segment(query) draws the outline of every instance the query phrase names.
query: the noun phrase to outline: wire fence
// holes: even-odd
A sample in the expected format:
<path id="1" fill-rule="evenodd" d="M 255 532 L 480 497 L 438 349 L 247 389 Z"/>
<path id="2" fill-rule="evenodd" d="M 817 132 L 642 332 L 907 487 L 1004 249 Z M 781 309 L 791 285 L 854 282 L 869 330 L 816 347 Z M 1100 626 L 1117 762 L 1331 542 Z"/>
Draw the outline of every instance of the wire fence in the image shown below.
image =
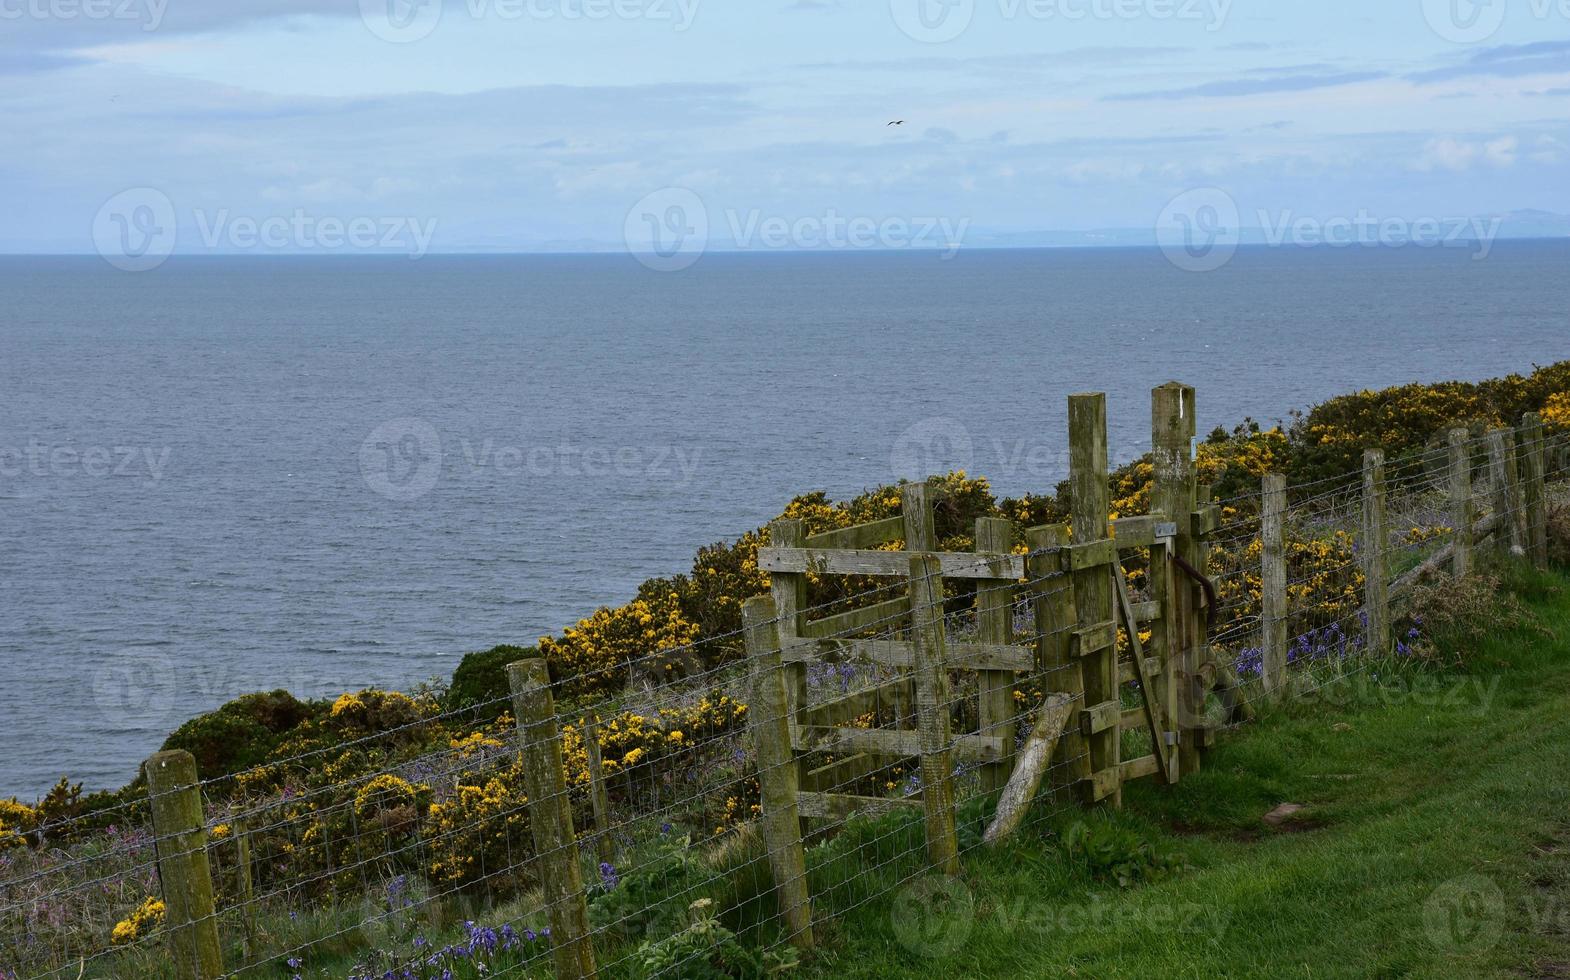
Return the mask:
<path id="1" fill-rule="evenodd" d="M 523 723 L 517 689 L 450 711 L 402 695 L 371 691 L 338 700 L 329 717 L 306 723 L 289 750 L 247 767 L 167 790 L 197 799 L 199 827 L 159 826 L 160 793 L 41 823 L 0 842 L 0 977 L 209 976 L 215 953 L 226 976 L 552 976 L 564 974 L 564 907 L 586 909 L 586 945 L 604 975 L 677 975 L 697 960 L 788 955 L 812 927 L 783 913 L 781 869 L 798 860 L 813 921 L 846 915 L 933 871 L 933 798 L 950 814 L 956 854 L 980 848 L 1004 783 L 1055 694 L 1070 692 L 1083 714 L 1096 690 L 1073 646 L 1086 644 L 1087 626 L 1073 616 L 1077 576 L 1069 545 L 1014 549 L 1022 574 L 987 579 L 950 563 L 927 581 L 915 573 L 880 584 L 869 574 L 802 573 L 804 601 L 770 623 L 786 634 L 771 652 L 785 663 L 748 655 L 745 628 L 658 650 L 619 666 L 628 681 L 613 692 L 564 699 L 541 724 Z M 1288 667 L 1303 679 L 1288 694 L 1311 698 L 1333 664 L 1343 675 L 1367 668 L 1362 472 L 1289 486 Z M 1204 537 L 1206 644 L 1222 677 L 1197 707 L 1225 727 L 1262 699 L 1259 494 L 1219 501 L 1239 511 Z M 1456 525 L 1448 446 L 1394 464 L 1382 537 L 1395 581 L 1473 529 Z M 1084 782 L 1106 763 L 1107 747 L 1074 716 L 1046 765 L 1024 825 L 1046 826 L 1081 807 Z M 1164 692 L 1145 689 L 1128 665 L 1160 627 L 1125 615 L 1111 648 L 1114 696 L 1128 713 Z M 1160 544 L 1117 545 L 1114 567 L 1139 605 L 1159 603 Z M 764 787 L 789 776 L 801 831 L 788 841 L 764 830 Z M 1116 717 L 1111 765 L 1163 754 L 1162 733 Z M 1520 506 L 1481 478 L 1474 488 L 1477 513 L 1507 543 Z M 1542 441 L 1543 484 L 1564 499 L 1570 432 Z M 921 682 L 922 619 L 938 623 L 943 649 L 970 652 Z M 190 865 L 210 892 L 197 916 L 184 915 L 168 875 Z M 1475 473 L 1488 474 L 1487 436 L 1461 444 Z M 754 697 L 771 682 L 787 687 L 783 715 Z M 529 762 L 559 753 L 559 782 Z M 561 818 L 570 831 L 552 844 L 541 825 Z M 806 622 L 841 624 L 804 640 L 797 631 Z M 994 575 L 998 555 L 974 557 Z M 1511 462 L 1526 467 L 1526 448 L 1518 445 Z M 785 746 L 758 741 L 784 730 Z"/>

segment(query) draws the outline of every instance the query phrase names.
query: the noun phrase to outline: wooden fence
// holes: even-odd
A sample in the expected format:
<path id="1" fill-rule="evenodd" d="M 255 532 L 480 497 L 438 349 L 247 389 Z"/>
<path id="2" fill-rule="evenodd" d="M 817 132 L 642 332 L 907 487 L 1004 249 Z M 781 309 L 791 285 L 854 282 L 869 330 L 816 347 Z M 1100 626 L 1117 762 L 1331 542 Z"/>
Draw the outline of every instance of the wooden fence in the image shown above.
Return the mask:
<path id="1" fill-rule="evenodd" d="M 1149 778 L 1171 785 L 1198 771 L 1217 730 L 1246 713 L 1233 664 L 1207 646 L 1214 594 L 1206 569 L 1220 509 L 1195 474 L 1195 389 L 1173 382 L 1153 390 L 1151 513 L 1110 520 L 1105 395 L 1079 394 L 1068 399 L 1072 522 L 1029 529 L 1018 542 L 1008 520 L 978 519 L 971 552 L 941 552 L 934 529 L 935 490 L 924 483 L 903 486 L 900 516 L 809 536 L 794 519 L 775 522 L 757 562 L 770 579 L 770 594 L 746 601 L 743 611 L 751 733 L 761 790 L 761 825 L 786 938 L 804 949 L 815 942 L 804 847 L 813 835 L 854 815 L 906 809 L 922 814 L 928 865 L 949 875 L 959 872 L 956 765 L 973 767 L 980 790 L 1000 798 L 986 841 L 1000 840 L 1018 826 L 1049 769 L 1057 799 L 1118 806 L 1126 782 Z M 1447 432 L 1445 482 L 1454 534 L 1450 543 L 1392 581 L 1385 455 L 1370 449 L 1363 460 L 1358 560 L 1364 579 L 1366 649 L 1390 650 L 1393 603 L 1424 574 L 1440 570 L 1465 575 L 1487 542 L 1547 566 L 1546 446 L 1541 420 L 1529 415 L 1518 430 L 1491 430 L 1480 454 L 1464 429 Z M 593 977 L 596 966 L 579 852 L 562 766 L 562 736 L 543 659 L 516 663 L 508 671 L 521 751 L 526 754 L 535 868 L 545 887 L 555 971 L 561 977 Z M 195 764 L 186 752 L 153 756 L 146 768 L 160 846 L 159 862 L 172 954 L 194 978 L 222 975 Z M 1261 487 L 1261 688 L 1269 695 L 1287 687 L 1288 649 L 1287 485 L 1284 476 L 1267 475 Z M 838 576 L 887 582 L 858 606 L 827 614 L 808 607 L 808 580 Z M 855 664 L 876 672 L 876 683 L 814 704 L 808 675 L 816 666 Z M 612 827 L 591 714 L 586 721 L 594 842 L 608 862 Z M 838 791 L 914 759 L 920 792 L 898 797 Z M 965 730 L 955 732 L 956 681 L 974 689 L 975 711 Z M 1125 760 L 1121 754 L 1128 731 L 1148 736 L 1149 752 Z M 974 619 L 974 636 L 956 637 L 949 620 L 960 612 Z M 1143 590 L 1132 589 L 1124 565 L 1131 559 L 1146 571 Z M 1018 696 L 1027 681 L 1038 688 L 1024 710 Z M 1211 695 L 1219 691 L 1227 712 L 1216 718 Z M 1138 703 L 1124 707 L 1135 684 Z"/>

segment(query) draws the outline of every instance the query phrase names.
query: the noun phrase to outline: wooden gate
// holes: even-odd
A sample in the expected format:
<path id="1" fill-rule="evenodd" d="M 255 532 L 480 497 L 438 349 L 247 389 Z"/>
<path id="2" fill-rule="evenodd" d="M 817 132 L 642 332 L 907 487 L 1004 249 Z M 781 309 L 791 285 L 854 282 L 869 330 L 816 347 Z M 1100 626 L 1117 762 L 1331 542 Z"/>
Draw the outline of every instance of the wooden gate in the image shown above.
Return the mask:
<path id="1" fill-rule="evenodd" d="M 1061 732 L 1040 733 L 1056 747 L 1027 754 L 1040 769 L 1056 761 L 1055 788 L 1085 803 L 1120 802 L 1123 782 L 1153 776 L 1169 784 L 1197 768 L 1205 733 L 1199 720 L 1207 653 L 1202 608 L 1203 537 L 1217 524 L 1216 508 L 1199 504 L 1193 455 L 1194 389 L 1173 383 L 1153 391 L 1153 513 L 1110 521 L 1105 396 L 1069 397 L 1072 524 L 1027 530 L 1027 555 L 1016 555 L 1011 522 L 995 518 L 976 522 L 974 552 L 937 552 L 931 487 L 920 483 L 902 487 L 901 516 L 809 536 L 799 520 L 776 521 L 757 562 L 771 576 L 771 596 L 748 601 L 743 611 L 754 684 L 752 711 L 768 850 L 786 921 L 799 945 L 811 945 L 810 905 L 802 856 L 802 820 L 841 822 L 854 813 L 918 807 L 924 812 L 928 856 L 933 867 L 956 874 L 955 761 L 977 765 L 982 790 L 1020 796 L 1011 779 L 1029 782 L 1028 800 L 1043 776 L 1014 770 L 1020 711 L 1014 694 L 1021 674 L 1031 675 Z M 807 584 L 812 575 L 893 579 L 889 598 L 817 619 L 808 605 Z M 809 703 L 809 667 L 867 664 L 882 672 L 872 685 L 817 704 Z M 835 790 L 912 758 L 920 760 L 919 794 L 876 796 Z M 950 637 L 945 618 L 945 580 L 974 582 L 975 639 Z M 953 733 L 953 673 L 975 672 L 977 693 L 973 726 Z M 1122 564 L 1131 553 L 1148 562 L 1147 594 L 1136 601 Z M 1127 761 L 1121 758 L 1124 731 L 1147 731 L 1151 750 Z M 1034 631 L 1024 642 L 1016 635 L 1015 605 L 1029 599 Z M 861 728 L 851 722 L 880 708 L 895 727 Z M 904 552 L 879 548 L 903 540 Z"/>

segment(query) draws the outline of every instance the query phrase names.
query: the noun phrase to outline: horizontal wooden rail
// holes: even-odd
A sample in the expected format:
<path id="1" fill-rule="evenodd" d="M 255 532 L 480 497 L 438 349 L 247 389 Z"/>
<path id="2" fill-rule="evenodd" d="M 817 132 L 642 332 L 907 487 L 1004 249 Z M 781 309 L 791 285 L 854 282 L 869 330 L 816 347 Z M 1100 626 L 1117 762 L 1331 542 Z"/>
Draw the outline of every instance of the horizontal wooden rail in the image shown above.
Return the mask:
<path id="1" fill-rule="evenodd" d="M 868 753 L 897 758 L 921 756 L 921 732 L 917 730 L 871 729 L 839 727 L 807 727 L 792 725 L 792 743 L 798 751 L 830 751 Z M 954 737 L 951 742 L 951 750 L 955 756 L 972 761 L 993 762 L 1003 755 L 1006 747 L 1003 738 L 969 734 Z"/>
<path id="2" fill-rule="evenodd" d="M 909 613 L 909 599 L 906 594 L 899 597 L 868 606 L 839 613 L 806 623 L 801 631 L 803 636 L 817 638 L 828 637 L 874 629 L 889 629 Z"/>
<path id="3" fill-rule="evenodd" d="M 833 663 L 866 662 L 894 668 L 910 668 L 915 666 L 915 649 L 912 641 L 861 639 L 817 639 L 798 641 L 786 646 L 781 655 L 786 663 Z M 1030 646 L 968 642 L 951 642 L 947 647 L 944 665 L 949 668 L 982 670 L 1029 671 L 1034 669 L 1034 651 Z"/>
<path id="4" fill-rule="evenodd" d="M 758 553 L 759 570 L 772 573 L 810 573 L 899 578 L 909 578 L 912 552 L 849 550 L 818 550 L 807 548 L 763 548 Z M 940 575 L 944 578 L 969 579 L 1018 579 L 1024 576 L 1023 556 L 979 553 L 928 553 L 938 560 Z"/>
<path id="5" fill-rule="evenodd" d="M 876 709 L 883 703 L 912 703 L 913 693 L 913 681 L 907 676 L 890 680 L 876 686 L 854 691 L 832 699 L 808 706 L 800 710 L 799 717 L 805 725 L 834 725 L 849 721 Z"/>
<path id="6" fill-rule="evenodd" d="M 875 545 L 889 543 L 902 539 L 904 532 L 903 517 L 896 516 L 882 520 L 807 536 L 804 540 L 804 546 L 810 549 L 864 549 Z"/>
<path id="7" fill-rule="evenodd" d="M 922 804 L 921 799 L 882 798 L 818 792 L 800 792 L 797 797 L 797 809 L 802 816 L 823 819 L 838 823 L 842 823 L 851 816 L 858 813 L 878 815 L 898 810 L 920 811 Z"/>

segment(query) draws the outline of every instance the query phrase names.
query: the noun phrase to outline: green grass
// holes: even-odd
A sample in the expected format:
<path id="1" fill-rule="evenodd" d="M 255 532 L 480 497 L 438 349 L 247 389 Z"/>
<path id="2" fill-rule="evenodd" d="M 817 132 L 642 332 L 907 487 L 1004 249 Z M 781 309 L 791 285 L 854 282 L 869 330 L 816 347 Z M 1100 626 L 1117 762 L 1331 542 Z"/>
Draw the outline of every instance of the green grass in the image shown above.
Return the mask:
<path id="1" fill-rule="evenodd" d="M 1127 788 L 1124 811 L 1089 817 L 1185 858 L 1189 867 L 1127 889 L 1101 882 L 1065 858 L 1056 833 L 1083 814 L 1054 816 L 999 851 L 970 850 L 960 887 L 938 887 L 927 878 L 851 909 L 827 927 L 808 974 L 839 977 L 933 976 L 1146 977 L 1227 976 L 1570 976 L 1570 588 L 1561 577 L 1518 575 L 1514 585 L 1537 615 L 1540 627 L 1493 636 L 1469 658 L 1468 672 L 1425 673 L 1391 664 L 1367 669 L 1222 738 L 1201 773 L 1170 789 L 1145 781 Z M 1294 821 L 1276 830 L 1260 818 L 1286 801 L 1307 807 Z"/>

